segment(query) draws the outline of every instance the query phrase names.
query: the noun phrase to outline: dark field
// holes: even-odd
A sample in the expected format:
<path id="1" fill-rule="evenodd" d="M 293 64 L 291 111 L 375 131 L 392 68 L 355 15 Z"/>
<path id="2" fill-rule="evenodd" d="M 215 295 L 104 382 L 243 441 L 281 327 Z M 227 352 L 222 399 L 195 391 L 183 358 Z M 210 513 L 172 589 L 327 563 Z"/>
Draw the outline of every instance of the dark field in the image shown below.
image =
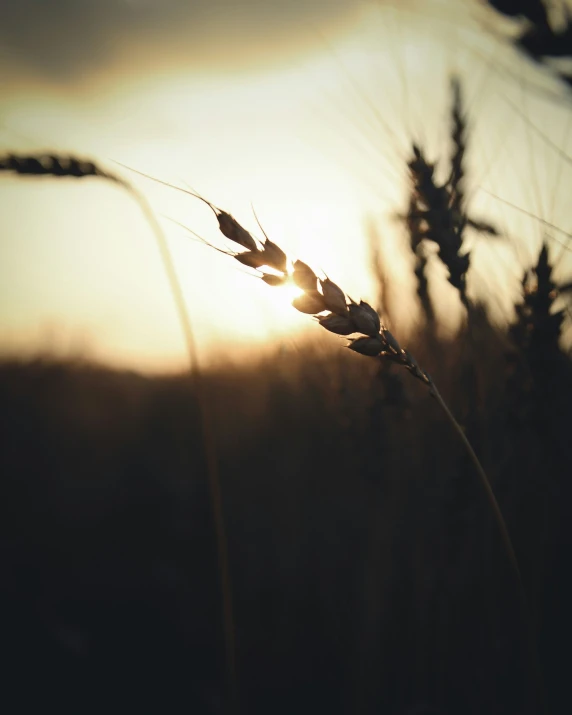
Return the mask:
<path id="1" fill-rule="evenodd" d="M 403 371 L 339 349 L 332 338 L 328 345 L 280 355 L 242 370 L 204 374 L 213 417 L 232 580 L 241 711 L 245 713 L 534 713 L 534 669 L 517 586 L 477 475 L 452 430 L 425 389 Z M 42 360 L 26 363 L 5 362 L 0 369 L 1 468 L 0 541 L 3 695 L 17 703 L 4 712 L 113 713 L 216 713 L 225 711 L 226 677 L 217 556 L 199 412 L 190 378 L 147 378 L 84 364 L 62 364 Z M 570 561 L 571 452 L 570 448 L 572 364 L 557 348 L 517 350 L 514 340 L 492 328 L 481 313 L 471 332 L 447 344 L 419 336 L 410 348 L 434 378 L 469 435 L 493 483 L 519 558 L 541 661 L 547 713 L 566 712 L 572 631 Z"/>

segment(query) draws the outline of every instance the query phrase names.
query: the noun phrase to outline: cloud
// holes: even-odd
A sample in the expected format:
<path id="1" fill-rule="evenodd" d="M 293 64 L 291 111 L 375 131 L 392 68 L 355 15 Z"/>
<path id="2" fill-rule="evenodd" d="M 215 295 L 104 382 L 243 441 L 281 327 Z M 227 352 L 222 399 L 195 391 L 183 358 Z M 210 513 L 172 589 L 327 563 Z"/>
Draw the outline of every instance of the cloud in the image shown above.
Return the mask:
<path id="1" fill-rule="evenodd" d="M 78 82 L 85 76 L 120 66 L 128 72 L 141 72 L 154 64 L 176 59 L 191 65 L 225 66 L 230 67 L 295 51 L 311 41 L 315 27 L 326 30 L 345 24 L 359 9 L 359 4 L 350 0 L 244 0 L 240 3 L 235 0 L 0 0 L 0 56 L 3 60 L 4 72 L 14 77 L 22 74 L 55 82 Z"/>

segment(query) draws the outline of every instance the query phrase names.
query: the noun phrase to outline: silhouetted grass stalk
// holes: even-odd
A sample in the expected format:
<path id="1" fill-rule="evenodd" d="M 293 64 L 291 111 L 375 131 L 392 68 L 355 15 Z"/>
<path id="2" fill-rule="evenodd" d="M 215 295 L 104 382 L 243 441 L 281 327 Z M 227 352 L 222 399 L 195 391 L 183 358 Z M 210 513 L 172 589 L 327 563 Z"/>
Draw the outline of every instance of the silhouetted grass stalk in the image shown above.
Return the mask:
<path id="1" fill-rule="evenodd" d="M 420 368 L 412 355 L 401 347 L 395 338 L 383 324 L 379 315 L 369 304 L 348 299 L 344 291 L 329 278 L 320 279 L 308 265 L 299 260 L 289 261 L 284 251 L 265 235 L 264 241 L 258 241 L 229 214 L 197 194 L 184 191 L 206 203 L 217 217 L 219 228 L 223 235 L 245 250 L 228 254 L 244 265 L 257 270 L 261 279 L 270 286 L 280 286 L 292 280 L 304 293 L 293 301 L 293 307 L 302 313 L 313 315 L 322 327 L 330 332 L 347 337 L 350 341 L 348 348 L 362 355 L 396 363 L 404 367 L 417 379 L 424 383 L 456 430 L 478 473 L 500 531 L 504 547 L 515 574 L 520 590 L 524 592 L 519 566 L 506 524 L 489 480 L 468 439 L 443 399 L 430 375 Z M 267 273 L 266 268 L 272 269 L 277 273 Z M 356 334 L 360 337 L 348 337 Z"/>
<path id="2" fill-rule="evenodd" d="M 299 260 L 291 261 L 283 250 L 264 233 L 264 240 L 257 240 L 229 214 L 194 192 L 176 188 L 199 199 L 209 206 L 217 218 L 219 229 L 224 236 L 244 250 L 223 252 L 232 257 L 242 265 L 254 269 L 262 280 L 273 288 L 291 281 L 304 292 L 291 303 L 298 311 L 313 316 L 323 328 L 335 334 L 345 336 L 350 340 L 349 349 L 362 355 L 396 363 L 404 367 L 417 379 L 425 384 L 456 432 L 477 472 L 499 530 L 503 547 L 509 560 L 515 579 L 520 601 L 522 617 L 525 623 L 529 656 L 535 687 L 533 708 L 542 698 L 542 676 L 538 658 L 535 634 L 528 607 L 526 594 L 518 561 L 506 523 L 488 477 L 469 440 L 442 397 L 430 375 L 420 368 L 413 356 L 401 347 L 396 339 L 383 324 L 379 314 L 368 304 L 363 301 L 357 303 L 329 278 L 319 278 L 308 265 Z"/>
<path id="3" fill-rule="evenodd" d="M 430 379 L 429 386 L 430 393 L 435 399 L 450 422 L 461 440 L 479 476 L 490 506 L 498 526 L 505 549 L 511 563 L 521 591 L 524 593 L 524 587 L 520 570 L 516 556 L 504 518 L 488 477 L 464 431 L 455 418 L 436 386 L 432 379 Z"/>
<path id="4" fill-rule="evenodd" d="M 239 700 L 233 603 L 227 540 L 222 502 L 219 469 L 213 427 L 213 419 L 205 383 L 201 375 L 195 339 L 180 282 L 178 278 L 165 236 L 144 196 L 133 188 L 129 187 L 151 226 L 155 235 L 183 331 L 190 360 L 190 370 L 199 405 L 212 510 L 216 535 L 219 577 L 221 582 L 222 603 L 227 674 L 231 703 L 231 712 L 239 713 Z"/>
<path id="5" fill-rule="evenodd" d="M 154 235 L 175 304 L 178 317 L 184 337 L 190 365 L 190 371 L 199 407 L 211 503 L 213 514 L 218 557 L 218 567 L 222 599 L 223 623 L 225 642 L 225 655 L 231 711 L 238 714 L 239 707 L 234 618 L 227 542 L 224 521 L 220 483 L 210 404 L 200 369 L 195 339 L 188 310 L 165 236 L 146 198 L 124 179 L 102 169 L 94 163 L 71 156 L 48 155 L 28 156 L 10 154 L 0 157 L 0 171 L 10 172 L 22 175 L 80 178 L 97 177 L 113 182 L 127 190 L 138 204 Z"/>
<path id="6" fill-rule="evenodd" d="M 429 391 L 439 405 L 461 440 L 478 474 L 500 533 L 505 551 L 509 558 L 518 587 L 522 617 L 527 629 L 527 642 L 531 666 L 534 674 L 536 691 L 535 695 L 538 703 L 542 703 L 542 693 L 543 685 L 542 670 L 540 665 L 536 637 L 525 589 L 518 561 L 506 523 L 490 482 L 484 469 L 464 431 L 457 421 L 434 383 L 430 378 Z"/>

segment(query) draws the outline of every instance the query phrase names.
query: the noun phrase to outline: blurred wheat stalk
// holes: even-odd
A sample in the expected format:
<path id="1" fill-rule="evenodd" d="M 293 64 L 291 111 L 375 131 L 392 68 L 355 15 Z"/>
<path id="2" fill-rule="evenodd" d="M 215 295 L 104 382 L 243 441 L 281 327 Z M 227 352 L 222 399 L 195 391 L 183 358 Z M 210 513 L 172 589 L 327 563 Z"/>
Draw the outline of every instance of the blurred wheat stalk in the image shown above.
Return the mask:
<path id="1" fill-rule="evenodd" d="M 563 64 L 572 58 L 572 7 L 564 0 L 560 3 L 547 0 L 485 0 L 483 1 L 504 16 L 512 19 L 525 20 L 521 25 L 513 41 L 517 50 L 534 62 L 541 66 L 550 66 L 556 77 L 571 90 L 572 88 L 572 77 Z M 562 67 L 554 62 L 563 61 Z M 551 66 L 546 60 L 552 61 Z"/>
<path id="2" fill-rule="evenodd" d="M 146 198 L 124 179 L 101 168 L 93 162 L 80 159 L 76 157 L 50 154 L 40 155 L 23 155 L 10 154 L 0 157 L 0 172 L 9 172 L 21 175 L 80 178 L 96 177 L 112 182 L 127 190 L 137 203 L 153 231 L 176 307 L 188 354 L 191 374 L 199 406 L 210 494 L 217 544 L 219 576 L 221 588 L 227 674 L 231 710 L 238 713 L 238 681 L 236 669 L 236 654 L 235 631 L 227 541 L 225 528 L 218 466 L 209 399 L 202 379 L 191 321 L 184 297 L 165 236 Z"/>

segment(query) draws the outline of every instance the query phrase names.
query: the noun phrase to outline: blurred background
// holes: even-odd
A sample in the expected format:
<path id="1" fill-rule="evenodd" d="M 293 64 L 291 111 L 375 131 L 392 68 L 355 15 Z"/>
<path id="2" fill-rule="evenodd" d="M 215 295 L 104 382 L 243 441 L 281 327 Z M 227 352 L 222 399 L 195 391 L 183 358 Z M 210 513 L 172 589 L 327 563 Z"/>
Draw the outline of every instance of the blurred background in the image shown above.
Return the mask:
<path id="1" fill-rule="evenodd" d="M 146 197 L 163 228 L 186 301 L 198 354 L 191 380 L 188 351 L 152 229 L 131 193 L 109 181 L 0 173 L 0 355 L 2 620 L 11 712 L 30 712 L 47 703 L 64 712 L 173 712 L 540 713 L 536 683 L 541 672 L 546 712 L 560 712 L 565 702 L 570 622 L 570 403 L 571 183 L 570 3 L 462 0 L 246 2 L 162 0 L 22 0 L 3 3 L 0 30 L 0 155 L 74 154 L 126 179 Z M 426 390 L 402 370 L 342 350 L 343 342 L 291 307 L 292 291 L 267 286 L 250 270 L 204 245 L 189 230 L 225 249 L 213 212 L 202 201 L 141 176 L 127 167 L 203 195 L 260 237 L 262 228 L 285 251 L 331 277 L 349 296 L 368 300 L 439 385 L 489 473 L 514 540 L 530 605 L 528 620 L 476 473 Z M 220 480 L 234 613 L 236 673 L 229 677 L 228 638 L 221 612 L 221 574 L 210 490 L 215 462 Z M 436 231 L 424 180 L 463 235 L 452 255 Z"/>

